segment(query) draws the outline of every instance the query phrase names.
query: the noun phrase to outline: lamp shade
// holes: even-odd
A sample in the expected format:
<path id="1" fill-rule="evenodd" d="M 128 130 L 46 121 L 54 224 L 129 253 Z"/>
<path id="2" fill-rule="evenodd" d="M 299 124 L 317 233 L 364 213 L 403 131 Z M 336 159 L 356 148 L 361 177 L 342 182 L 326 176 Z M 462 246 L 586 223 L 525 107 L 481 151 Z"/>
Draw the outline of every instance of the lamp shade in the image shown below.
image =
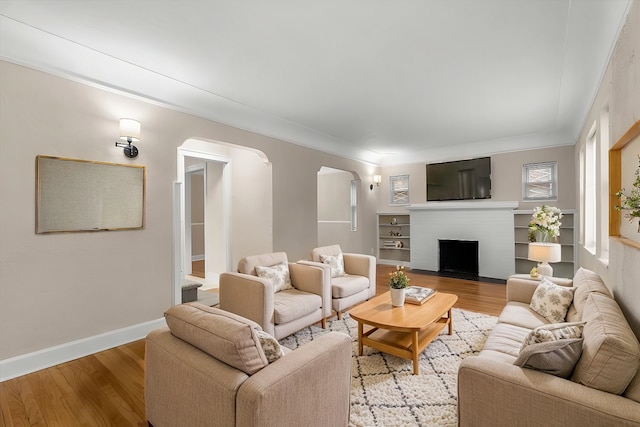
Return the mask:
<path id="1" fill-rule="evenodd" d="M 561 261 L 561 248 L 560 244 L 552 243 L 533 242 L 528 244 L 528 259 L 531 260 L 541 262 L 557 262 Z"/>
<path id="2" fill-rule="evenodd" d="M 140 132 L 141 126 L 140 122 L 135 120 L 126 118 L 122 118 L 120 121 L 120 139 L 129 141 L 138 141 L 140 138 Z"/>

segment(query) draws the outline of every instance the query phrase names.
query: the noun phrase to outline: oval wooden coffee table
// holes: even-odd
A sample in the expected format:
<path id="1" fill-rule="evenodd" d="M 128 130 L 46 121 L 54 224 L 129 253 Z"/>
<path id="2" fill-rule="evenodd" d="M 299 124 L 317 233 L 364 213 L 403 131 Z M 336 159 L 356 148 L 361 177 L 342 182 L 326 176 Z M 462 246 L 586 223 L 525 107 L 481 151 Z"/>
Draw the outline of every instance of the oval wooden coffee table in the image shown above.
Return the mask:
<path id="1" fill-rule="evenodd" d="M 413 360 L 413 374 L 419 374 L 418 356 L 423 350 L 443 329 L 447 324 L 449 336 L 453 333 L 452 314 L 452 308 L 458 299 L 457 295 L 438 292 L 424 304 L 420 305 L 406 303 L 401 307 L 392 307 L 390 292 L 386 292 L 349 310 L 350 316 L 358 322 L 358 341 L 359 355 L 363 354 L 363 346 L 365 345 L 402 358 Z M 364 329 L 365 325 L 372 326 L 365 333 Z"/>

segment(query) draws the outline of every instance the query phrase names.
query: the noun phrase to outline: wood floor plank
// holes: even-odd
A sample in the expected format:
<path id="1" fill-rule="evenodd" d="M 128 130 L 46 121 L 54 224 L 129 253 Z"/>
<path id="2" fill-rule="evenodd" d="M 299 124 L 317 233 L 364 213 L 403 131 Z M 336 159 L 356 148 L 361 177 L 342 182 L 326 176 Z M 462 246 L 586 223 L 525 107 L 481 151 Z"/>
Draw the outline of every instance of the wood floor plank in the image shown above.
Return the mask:
<path id="1" fill-rule="evenodd" d="M 53 426 L 146 426 L 144 399 L 144 370 L 145 344 L 143 339 L 108 350 L 21 377 L 0 383 L 0 427 Z M 458 301 L 454 307 L 494 315 L 499 315 L 506 303 L 506 286 L 502 285 L 431 276 L 407 270 L 411 285 L 430 287 L 441 291 L 458 295 Z M 377 269 L 377 295 L 388 291 L 388 277 L 395 267 L 379 265 Z"/>

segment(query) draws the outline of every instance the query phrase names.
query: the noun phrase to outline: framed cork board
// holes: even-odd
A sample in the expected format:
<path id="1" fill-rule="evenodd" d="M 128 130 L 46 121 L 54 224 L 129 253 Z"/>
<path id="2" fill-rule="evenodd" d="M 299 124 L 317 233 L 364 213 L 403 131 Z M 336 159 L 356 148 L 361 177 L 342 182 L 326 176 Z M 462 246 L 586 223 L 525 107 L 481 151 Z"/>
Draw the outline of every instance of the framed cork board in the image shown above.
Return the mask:
<path id="1" fill-rule="evenodd" d="M 638 156 L 640 153 L 640 120 L 635 122 L 615 144 L 611 148 L 609 152 L 609 236 L 620 241 L 624 244 L 635 247 L 640 249 L 640 233 L 637 232 L 638 226 L 636 223 L 632 224 L 628 223 L 621 212 L 615 209 L 615 205 L 619 204 L 619 200 L 616 196 L 616 192 L 624 187 L 628 190 L 634 180 L 634 175 L 635 171 L 638 166 Z"/>
<path id="2" fill-rule="evenodd" d="M 85 232 L 92 231 L 131 230 L 144 228 L 145 214 L 145 190 L 146 170 L 144 166 L 119 164 L 39 155 L 36 159 L 36 233 Z"/>

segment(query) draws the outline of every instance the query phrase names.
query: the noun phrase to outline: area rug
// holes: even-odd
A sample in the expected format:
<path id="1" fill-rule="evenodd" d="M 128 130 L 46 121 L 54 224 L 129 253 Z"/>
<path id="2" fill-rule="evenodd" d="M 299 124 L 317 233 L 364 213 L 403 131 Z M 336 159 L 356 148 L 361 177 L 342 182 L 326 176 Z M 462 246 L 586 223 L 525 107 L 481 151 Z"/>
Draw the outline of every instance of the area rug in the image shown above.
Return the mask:
<path id="1" fill-rule="evenodd" d="M 496 323 L 496 317 L 453 308 L 453 335 L 447 335 L 447 327 L 419 356 L 419 375 L 414 375 L 412 362 L 364 346 L 363 356 L 357 356 L 357 322 L 345 314 L 341 320 L 334 318 L 328 322 L 326 330 L 318 326 L 308 327 L 280 341 L 282 345 L 294 349 L 329 331 L 340 331 L 352 337 L 352 373 L 350 426 L 457 426 L 457 391 L 456 384 L 458 367 L 462 359 L 479 353 L 490 331 Z"/>

